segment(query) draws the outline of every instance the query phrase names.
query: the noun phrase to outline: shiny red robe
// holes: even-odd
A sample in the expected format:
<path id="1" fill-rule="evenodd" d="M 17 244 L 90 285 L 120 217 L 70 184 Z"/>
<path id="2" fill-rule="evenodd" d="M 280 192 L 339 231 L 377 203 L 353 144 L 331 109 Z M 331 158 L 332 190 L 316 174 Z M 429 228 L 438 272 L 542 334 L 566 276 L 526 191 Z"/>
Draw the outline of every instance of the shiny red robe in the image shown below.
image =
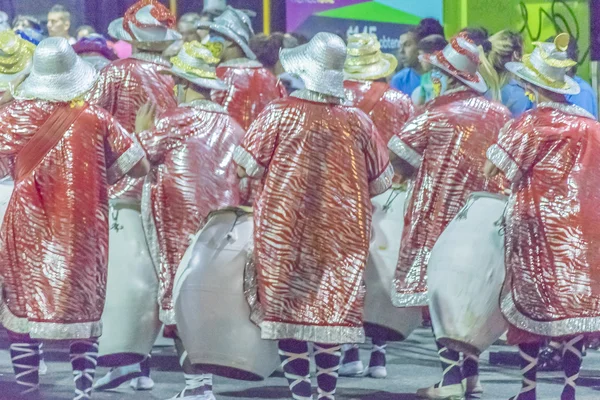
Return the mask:
<path id="1" fill-rule="evenodd" d="M 30 333 L 32 337 L 51 339 L 67 339 L 97 337 L 101 334 L 101 316 L 104 305 L 108 256 L 108 185 L 114 183 L 144 157 L 144 151 L 106 111 L 90 105 L 75 121 L 55 147 L 51 149 L 32 173 L 17 182 L 2 225 L 0 252 L 0 272 L 3 282 L 3 303 L 0 309 L 0 322 L 9 330 L 21 333 Z M 0 156 L 4 159 L 15 157 L 59 104 L 41 101 L 16 101 L 0 110 Z"/>
<path id="2" fill-rule="evenodd" d="M 364 341 L 362 322 L 364 298 L 363 275 L 369 249 L 372 206 L 369 198 L 382 193 L 390 187 L 393 174 L 386 149 L 370 119 L 360 109 L 333 104 L 313 92 L 300 91 L 288 98 L 271 103 L 253 124 L 235 155 L 235 160 L 251 177 L 263 179 L 264 186 L 255 208 L 254 258 L 257 274 L 258 294 L 262 316 L 258 322 L 266 339 L 292 338 L 321 343 L 355 343 Z"/>
<path id="3" fill-rule="evenodd" d="M 506 223 L 506 238 L 507 288 L 509 292 L 501 302 L 502 311 L 511 325 L 509 340 L 513 343 L 543 340 L 539 337 L 558 337 L 600 331 L 600 173 L 598 157 L 600 153 L 600 125 L 593 116 L 579 107 L 556 103 L 542 103 L 534 110 L 513 121 L 504 128 L 497 143 L 488 150 L 488 158 L 503 171 L 514 187 L 507 210 Z"/>
<path id="4" fill-rule="evenodd" d="M 217 76 L 230 87 L 224 91 L 213 91 L 212 98 L 216 103 L 221 104 L 236 121 L 240 124 L 243 129 L 247 130 L 263 109 L 272 101 L 287 96 L 286 89 L 271 72 L 256 61 L 243 58 L 233 60 L 220 64 L 217 69 Z"/>
<path id="5" fill-rule="evenodd" d="M 237 168 L 232 159 L 235 147 L 240 144 L 245 133 L 220 105 L 206 100 L 197 100 L 165 112 L 157 123 L 155 129 L 141 133 L 139 138 L 153 166 L 149 181 L 145 185 L 142 207 L 144 226 L 155 263 L 159 269 L 159 297 L 161 321 L 168 325 L 175 325 L 173 297 L 174 280 L 179 264 L 193 237 L 202 227 L 211 211 L 240 204 L 240 181 L 237 175 Z"/>
<path id="6" fill-rule="evenodd" d="M 149 101 L 156 104 L 158 115 L 170 108 L 178 107 L 174 89 L 174 81 L 170 76 L 159 73 L 171 67 L 170 63 L 157 55 L 146 53 L 139 53 L 129 58 L 115 61 L 101 71 L 98 82 L 88 96 L 90 103 L 103 107 L 115 117 L 127 131 L 134 132 L 136 115 L 140 107 Z M 143 183 L 143 179 L 137 179 L 126 177 L 116 185 L 111 187 L 110 198 L 136 202 L 140 202 Z"/>
<path id="7" fill-rule="evenodd" d="M 361 81 L 349 80 L 344 82 L 344 86 L 346 90 L 347 100 L 351 101 L 355 106 L 361 109 L 369 115 L 376 127 L 384 143 L 387 143 L 395 134 L 400 132 L 406 122 L 414 115 L 415 111 L 412 101 L 410 97 L 392 88 L 386 82 Z"/>
<path id="8" fill-rule="evenodd" d="M 428 103 L 423 113 L 409 121 L 400 133 L 391 139 L 387 146 L 406 164 L 408 172 L 413 172 L 412 193 L 408 201 L 398 263 L 394 283 L 392 301 L 397 307 L 427 306 L 427 265 L 432 248 L 442 232 L 464 205 L 470 193 L 479 191 L 502 192 L 501 179 L 487 180 L 482 174 L 487 148 L 495 141 L 500 130 L 510 117 L 510 111 L 501 104 L 493 102 L 470 90 L 460 90 L 439 97 Z"/>

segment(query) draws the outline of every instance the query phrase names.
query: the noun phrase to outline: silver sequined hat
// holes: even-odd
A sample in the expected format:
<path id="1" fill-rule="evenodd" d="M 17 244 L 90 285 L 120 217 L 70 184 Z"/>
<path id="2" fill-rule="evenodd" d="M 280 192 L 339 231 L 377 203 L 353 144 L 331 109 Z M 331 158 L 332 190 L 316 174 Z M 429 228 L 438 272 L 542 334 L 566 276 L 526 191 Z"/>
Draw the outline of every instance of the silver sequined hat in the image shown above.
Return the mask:
<path id="1" fill-rule="evenodd" d="M 18 86 L 12 90 L 14 97 L 18 99 L 40 99 L 50 101 L 72 101 L 89 91 L 97 80 L 98 75 L 94 67 L 81 59 L 74 51 L 72 47 L 65 38 L 53 37 L 42 40 L 34 52 L 32 69 L 30 75 Z"/>
<path id="2" fill-rule="evenodd" d="M 158 2 L 149 0 L 145 1 L 142 0 L 129 8 L 124 18 L 119 18 L 111 22 L 108 28 L 108 32 L 111 37 L 128 42 L 146 43 L 173 42 L 182 38 L 181 34 L 174 29 L 175 18 L 165 6 Z"/>
<path id="3" fill-rule="evenodd" d="M 247 13 L 241 10 L 235 9 L 229 6 L 223 13 L 212 22 L 206 21 L 202 21 L 198 24 L 198 28 L 207 28 L 215 32 L 220 34 L 233 41 L 242 49 L 247 58 L 255 60 L 256 56 L 249 46 L 249 40 L 254 34 L 251 22 L 250 17 Z"/>
<path id="4" fill-rule="evenodd" d="M 580 88 L 579 84 L 567 75 L 568 70 L 577 64 L 577 62 L 569 59 L 566 52 L 570 39 L 569 34 L 563 33 L 556 37 L 554 43 L 534 43 L 535 47 L 534 51 L 530 54 L 523 56 L 523 62 L 510 62 L 505 65 L 506 69 L 522 79 L 537 86 L 556 93 L 568 95 L 574 95 L 580 93 Z"/>
<path id="5" fill-rule="evenodd" d="M 282 65 L 286 72 L 298 76 L 303 80 L 306 89 L 322 94 L 339 98 L 345 98 L 343 85 L 344 77 L 344 68 L 346 57 L 346 46 L 343 40 L 339 36 L 329 33 L 321 32 L 316 34 L 310 42 L 292 49 L 282 49 L 280 52 L 280 58 Z"/>

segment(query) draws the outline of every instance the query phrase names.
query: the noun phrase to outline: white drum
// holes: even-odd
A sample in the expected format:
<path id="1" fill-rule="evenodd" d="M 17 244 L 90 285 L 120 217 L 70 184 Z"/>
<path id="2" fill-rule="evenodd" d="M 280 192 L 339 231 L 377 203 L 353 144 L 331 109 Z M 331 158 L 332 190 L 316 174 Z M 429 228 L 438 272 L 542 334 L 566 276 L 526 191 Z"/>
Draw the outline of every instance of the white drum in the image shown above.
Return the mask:
<path id="1" fill-rule="evenodd" d="M 234 379 L 247 380 L 261 380 L 270 376 L 279 364 L 278 347 L 277 341 L 261 339 L 261 331 L 250 319 L 251 310 L 244 292 L 244 274 L 249 252 L 252 248 L 253 222 L 252 215 L 239 209 L 231 209 L 213 213 L 204 227 L 195 237 L 179 266 L 174 289 L 175 311 L 178 333 L 188 354 L 189 360 L 205 372 Z"/>
<path id="2" fill-rule="evenodd" d="M 429 305 L 436 338 L 443 344 L 452 349 L 470 354 L 478 355 L 494 343 L 508 328 L 499 307 L 499 299 L 505 275 L 504 250 L 504 237 L 502 231 L 502 220 L 507 201 L 506 197 L 489 193 L 479 192 L 471 195 L 466 204 L 444 231 L 432 250 L 428 266 Z"/>
<path id="3" fill-rule="evenodd" d="M 118 203 L 111 203 L 109 219 L 109 261 L 106 300 L 102 317 L 103 333 L 99 341 L 99 365 L 111 367 L 137 363 L 150 353 L 161 327 L 159 319 L 158 292 L 158 277 L 147 246 L 139 208 L 133 205 Z"/>
<path id="4" fill-rule="evenodd" d="M 0 180 L 0 223 L 2 222 L 9 202 L 11 198 L 14 187 L 14 182 L 9 176 L 7 178 Z"/>
<path id="5" fill-rule="evenodd" d="M 422 322 L 421 307 L 398 308 L 392 305 L 391 299 L 392 283 L 397 264 L 404 221 L 404 213 L 406 198 L 406 193 L 398 189 L 392 189 L 372 199 L 374 209 L 372 227 L 373 225 L 373 235 L 368 262 L 365 273 L 366 292 L 364 318 L 366 336 L 376 337 L 389 341 L 400 341 L 406 339 Z"/>

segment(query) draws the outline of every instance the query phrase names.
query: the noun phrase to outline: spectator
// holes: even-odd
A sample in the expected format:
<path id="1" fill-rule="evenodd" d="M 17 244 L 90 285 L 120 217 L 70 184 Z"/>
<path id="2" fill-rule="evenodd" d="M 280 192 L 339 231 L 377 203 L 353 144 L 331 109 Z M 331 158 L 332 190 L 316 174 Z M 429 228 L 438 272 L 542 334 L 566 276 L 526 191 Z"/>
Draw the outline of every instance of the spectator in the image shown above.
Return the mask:
<path id="1" fill-rule="evenodd" d="M 412 100 L 415 105 L 422 105 L 429 101 L 433 98 L 433 86 L 431 78 L 431 71 L 432 67 L 430 63 L 426 62 L 420 60 L 421 67 L 424 72 L 421 78 L 421 85 L 415 89 L 412 94 Z M 446 39 L 442 35 L 434 34 L 435 35 L 430 35 L 424 38 L 419 42 L 418 46 L 419 60 L 423 54 L 432 54 L 437 52 L 443 50 L 447 43 Z"/>
<path id="2" fill-rule="evenodd" d="M 118 58 L 114 51 L 108 47 L 107 40 L 101 35 L 94 33 L 90 34 L 90 35 L 83 37 L 76 43 L 73 46 L 74 51 L 83 59 L 92 65 L 97 71 L 101 70 L 112 61 L 117 60 Z"/>
<path id="3" fill-rule="evenodd" d="M 580 76 L 576 75 L 577 71 L 577 65 L 569 70 L 568 75 L 572 77 L 579 85 L 581 90 L 579 94 L 575 95 L 567 95 L 566 98 L 568 102 L 581 107 L 593 115 L 598 120 L 598 99 L 596 94 L 590 84 Z M 568 59 L 579 61 L 579 52 L 578 45 L 576 40 L 570 40 L 567 50 Z M 553 42 L 555 38 L 552 38 L 548 41 Z"/>
<path id="4" fill-rule="evenodd" d="M 508 107 L 514 117 L 517 117 L 526 111 L 532 108 L 533 104 L 527 95 L 525 89 L 517 80 L 513 78 L 511 73 L 505 68 L 505 64 L 509 62 L 520 62 L 523 55 L 523 38 L 519 33 L 507 30 L 503 30 L 495 34 L 489 38 L 491 49 L 486 56 L 480 56 L 481 62 L 480 71 L 489 86 L 488 97 L 497 101 L 501 101 L 504 105 Z"/>
<path id="5" fill-rule="evenodd" d="M 78 27 L 76 31 L 76 38 L 78 41 L 83 38 L 91 35 L 96 33 L 96 31 L 93 26 L 87 25 L 81 25 L 83 26 Z"/>
<path id="6" fill-rule="evenodd" d="M 26 15 L 18 15 L 13 19 L 12 26 L 14 31 L 20 30 L 24 30 L 26 28 L 30 28 L 42 33 L 42 27 L 40 21 L 36 18 L 32 16 Z"/>
<path id="7" fill-rule="evenodd" d="M 398 59 L 399 63 L 405 66 L 391 80 L 390 85 L 394 88 L 401 91 L 410 96 L 421 83 L 421 76 L 424 72 L 418 58 L 418 43 L 424 38 L 431 35 L 439 35 L 443 36 L 443 28 L 437 20 L 430 18 L 424 18 L 416 27 L 400 36 L 400 41 Z"/>
<path id="8" fill-rule="evenodd" d="M 71 15 L 69 11 L 63 6 L 58 4 L 53 6 L 50 10 L 48 14 L 48 20 L 47 25 L 48 33 L 50 37 L 62 37 L 68 40 L 71 45 L 75 43 L 76 39 L 70 36 L 69 31 L 71 24 Z"/>
<path id="9" fill-rule="evenodd" d="M 489 32 L 483 26 L 478 28 L 466 28 L 462 29 L 460 33 L 464 33 L 472 42 L 481 47 L 486 56 L 491 50 L 492 48 L 491 42 L 489 40 Z"/>

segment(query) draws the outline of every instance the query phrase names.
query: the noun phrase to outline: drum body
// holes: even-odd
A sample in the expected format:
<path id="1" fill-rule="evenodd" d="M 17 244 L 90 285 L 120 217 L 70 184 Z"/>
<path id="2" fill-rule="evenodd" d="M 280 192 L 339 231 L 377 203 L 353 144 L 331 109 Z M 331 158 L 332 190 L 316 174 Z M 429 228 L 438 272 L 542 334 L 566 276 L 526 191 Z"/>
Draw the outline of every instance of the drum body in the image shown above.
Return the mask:
<path id="1" fill-rule="evenodd" d="M 261 380 L 270 376 L 279 364 L 277 341 L 261 339 L 261 330 L 250 319 L 251 310 L 244 292 L 244 273 L 249 253 L 252 247 L 253 221 L 251 214 L 233 210 L 224 210 L 212 214 L 204 227 L 194 238 L 179 267 L 174 287 L 175 311 L 178 332 L 191 363 L 196 365 L 205 372 L 234 379 L 247 380 Z"/>
<path id="2" fill-rule="evenodd" d="M 109 235 L 109 261 L 106 300 L 102 317 L 103 333 L 99 341 L 99 365 L 110 367 L 133 364 L 140 361 L 150 353 L 160 329 L 158 297 L 158 278 L 146 242 L 140 212 L 135 206 L 117 203 L 111 203 L 109 219 L 110 228 Z"/>
<path id="3" fill-rule="evenodd" d="M 406 197 L 406 193 L 394 189 L 372 199 L 374 209 L 372 226 L 373 234 L 365 277 L 366 290 L 364 318 L 365 332 L 367 336 L 380 338 L 389 341 L 403 341 L 421 324 L 421 307 L 398 308 L 392 305 L 391 298 L 392 284 L 397 264 L 404 221 L 404 212 Z"/>
<path id="4" fill-rule="evenodd" d="M 428 266 L 429 303 L 434 330 L 436 337 L 441 343 L 454 350 L 477 355 L 484 351 L 496 341 L 506 330 L 508 326 L 500 311 L 499 300 L 505 274 L 504 251 L 504 237 L 502 231 L 502 220 L 507 201 L 506 197 L 483 192 L 472 194 L 465 206 L 447 227 L 438 240 L 432 250 Z"/>
<path id="5" fill-rule="evenodd" d="M 2 222 L 9 202 L 11 198 L 14 187 L 14 182 L 12 179 L 8 178 L 0 181 L 0 223 Z"/>

